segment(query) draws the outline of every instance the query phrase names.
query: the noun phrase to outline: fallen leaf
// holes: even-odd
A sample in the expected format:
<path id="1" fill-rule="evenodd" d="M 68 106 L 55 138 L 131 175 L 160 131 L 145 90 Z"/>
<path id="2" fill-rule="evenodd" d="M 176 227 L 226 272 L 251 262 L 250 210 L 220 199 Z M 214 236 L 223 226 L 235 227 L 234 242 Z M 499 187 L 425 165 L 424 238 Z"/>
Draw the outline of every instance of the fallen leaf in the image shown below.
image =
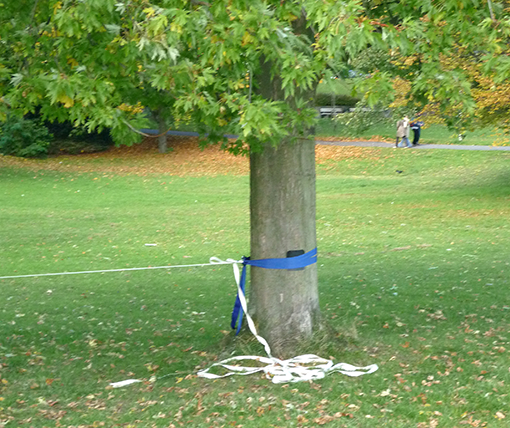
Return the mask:
<path id="1" fill-rule="evenodd" d="M 505 414 L 501 413 L 503 412 L 498 411 L 497 413 L 496 411 L 495 417 L 500 420 L 504 419 L 506 417 Z"/>

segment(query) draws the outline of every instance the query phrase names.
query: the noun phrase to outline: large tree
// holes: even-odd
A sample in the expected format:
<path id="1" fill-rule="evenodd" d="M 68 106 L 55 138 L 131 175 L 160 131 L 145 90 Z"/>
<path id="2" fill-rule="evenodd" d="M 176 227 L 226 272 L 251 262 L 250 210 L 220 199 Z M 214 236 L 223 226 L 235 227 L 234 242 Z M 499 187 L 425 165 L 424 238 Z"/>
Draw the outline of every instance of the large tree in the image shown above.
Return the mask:
<path id="1" fill-rule="evenodd" d="M 22 17 L 14 8 L 0 9 L 0 17 L 11 24 L 0 26 L 1 44 L 9 49 L 2 55 L 0 73 L 3 108 L 28 112 L 36 108 L 49 120 L 70 120 L 91 128 L 109 127 L 118 142 L 131 142 L 135 134 L 130 131 L 143 125 L 145 111 L 136 104 L 157 110 L 162 123 L 171 116 L 174 123 L 190 121 L 209 134 L 209 141 L 221 142 L 225 149 L 250 155 L 251 167 L 251 258 L 285 258 L 289 251 L 302 250 L 308 252 L 316 246 L 314 144 L 311 136 L 315 115 L 312 105 L 315 88 L 320 79 L 347 73 L 355 60 L 370 46 L 391 54 L 397 51 L 404 57 L 419 52 L 422 60 L 413 72 L 414 93 L 469 105 L 470 92 L 461 71 L 441 69 L 439 54 L 447 55 L 455 41 L 473 49 L 497 31 L 483 3 L 456 0 L 407 2 L 314 0 L 216 0 L 210 1 L 190 0 L 34 0 L 21 2 L 26 10 Z M 250 302 L 261 333 L 279 354 L 289 353 L 297 342 L 310 337 L 320 321 L 316 264 L 301 270 L 283 271 L 252 268 Z M 379 88 L 389 87 L 392 72 L 376 65 L 365 80 L 374 101 Z M 234 142 L 222 137 L 225 132 L 237 134 L 241 137 Z M 429 86 L 440 81 L 441 85 L 433 91 Z"/>

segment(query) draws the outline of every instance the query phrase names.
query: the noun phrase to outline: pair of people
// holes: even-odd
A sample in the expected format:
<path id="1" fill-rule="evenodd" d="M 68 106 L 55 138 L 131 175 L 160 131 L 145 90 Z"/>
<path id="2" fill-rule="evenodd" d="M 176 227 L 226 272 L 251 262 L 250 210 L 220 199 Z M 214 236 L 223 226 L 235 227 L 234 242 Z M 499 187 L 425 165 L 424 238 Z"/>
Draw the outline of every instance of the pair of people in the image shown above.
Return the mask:
<path id="1" fill-rule="evenodd" d="M 421 121 L 415 121 L 411 123 L 408 116 L 406 115 L 397 122 L 397 126 L 396 145 L 395 147 L 399 147 L 399 141 L 405 144 L 406 149 L 407 148 L 418 145 L 420 137 L 421 131 L 421 127 L 425 124 Z M 410 131 L 412 128 L 414 136 L 412 144 L 409 139 Z"/>

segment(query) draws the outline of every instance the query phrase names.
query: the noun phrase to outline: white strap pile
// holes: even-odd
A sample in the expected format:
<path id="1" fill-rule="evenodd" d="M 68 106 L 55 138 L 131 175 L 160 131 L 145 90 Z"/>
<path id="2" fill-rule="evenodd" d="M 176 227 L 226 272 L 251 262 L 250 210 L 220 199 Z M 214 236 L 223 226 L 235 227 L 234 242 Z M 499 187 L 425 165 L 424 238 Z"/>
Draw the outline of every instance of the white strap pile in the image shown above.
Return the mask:
<path id="1" fill-rule="evenodd" d="M 310 381 L 324 378 L 328 373 L 339 372 L 347 376 L 356 377 L 375 372 L 379 367 L 375 364 L 364 367 L 357 367 L 345 363 L 341 363 L 334 365 L 333 362 L 312 354 L 308 354 L 285 360 L 281 360 L 274 358 L 247 356 L 232 357 L 221 362 L 214 364 L 207 369 L 198 372 L 198 376 L 210 379 L 215 379 L 222 378 L 233 375 L 248 375 L 260 372 L 264 372 L 267 378 L 271 379 L 274 384 L 291 382 Z M 246 367 L 228 364 L 230 361 L 253 360 L 267 365 L 263 367 Z M 216 375 L 208 372 L 214 366 L 219 366 L 229 371 L 222 375 Z"/>
<path id="2" fill-rule="evenodd" d="M 214 364 L 207 369 L 198 372 L 197 376 L 212 379 L 216 379 L 234 375 L 247 375 L 262 372 L 275 383 L 297 382 L 321 379 L 330 373 L 339 372 L 351 377 L 356 377 L 375 372 L 379 367 L 375 364 L 364 367 L 358 367 L 344 363 L 335 364 L 331 361 L 312 354 L 308 354 L 285 360 L 281 360 L 272 356 L 270 347 L 266 340 L 258 334 L 254 323 L 247 310 L 247 304 L 245 296 L 240 286 L 240 273 L 238 265 L 240 262 L 228 258 L 226 262 L 232 263 L 240 302 L 246 317 L 250 331 L 264 347 L 268 357 L 246 356 L 239 356 L 230 358 Z M 253 360 L 267 365 L 262 367 L 248 367 L 229 364 L 231 361 Z M 217 366 L 227 369 L 227 373 L 220 375 L 213 374 L 208 371 Z M 209 262 L 225 264 L 226 263 L 214 257 Z"/>
<path id="3" fill-rule="evenodd" d="M 266 340 L 257 333 L 254 323 L 247 311 L 247 305 L 245 297 L 240 285 L 240 276 L 239 265 L 244 262 L 228 258 L 225 262 L 213 256 L 208 264 L 200 264 L 117 269 L 71 272 L 6 276 L 0 276 L 0 280 L 35 277 L 71 275 L 129 271 L 197 267 L 223 264 L 231 264 L 233 267 L 239 298 L 251 332 L 264 347 L 267 357 L 245 356 L 233 357 L 214 364 L 209 368 L 198 372 L 198 376 L 210 379 L 222 378 L 236 374 L 247 375 L 262 372 L 275 383 L 307 381 L 324 378 L 327 373 L 339 372 L 348 376 L 355 377 L 375 372 L 379 367 L 375 364 L 364 367 L 357 367 L 343 363 L 334 365 L 332 361 L 310 354 L 297 357 L 287 360 L 282 360 L 272 357 L 269 345 Z M 228 363 L 242 360 L 253 360 L 267 365 L 262 367 L 245 367 Z M 122 387 L 142 381 L 137 379 L 130 379 L 109 384 L 115 388 Z M 209 373 L 210 369 L 217 366 L 227 369 L 227 373 L 220 375 Z"/>
<path id="4" fill-rule="evenodd" d="M 209 379 L 217 379 L 235 375 L 248 375 L 263 372 L 274 384 L 290 382 L 310 381 L 324 378 L 329 373 L 338 372 L 351 377 L 356 377 L 374 372 L 379 369 L 376 363 L 365 367 L 358 367 L 344 363 L 335 364 L 331 361 L 312 354 L 308 354 L 285 360 L 281 360 L 272 356 L 270 347 L 266 340 L 258 334 L 254 323 L 247 310 L 247 304 L 245 296 L 240 286 L 240 271 L 238 265 L 244 262 L 232 259 L 224 261 L 212 256 L 209 265 L 226 264 L 232 264 L 240 301 L 250 330 L 256 338 L 264 347 L 267 357 L 251 356 L 238 356 L 226 359 L 198 372 L 197 376 Z M 251 360 L 266 365 L 256 367 L 240 366 L 229 362 Z M 118 388 L 141 381 L 136 378 L 109 384 L 113 387 Z M 223 374 L 219 375 L 208 372 L 214 367 L 220 367 L 228 371 Z"/>

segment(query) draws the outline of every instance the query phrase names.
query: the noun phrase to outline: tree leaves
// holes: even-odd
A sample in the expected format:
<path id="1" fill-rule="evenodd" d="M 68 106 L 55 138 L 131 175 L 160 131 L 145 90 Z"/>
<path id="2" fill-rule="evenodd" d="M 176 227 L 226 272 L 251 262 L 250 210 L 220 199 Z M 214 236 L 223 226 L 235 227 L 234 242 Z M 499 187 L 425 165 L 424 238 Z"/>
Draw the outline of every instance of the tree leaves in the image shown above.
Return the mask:
<path id="1" fill-rule="evenodd" d="M 213 136 L 227 132 L 241 134 L 247 143 L 256 147 L 258 139 L 275 142 L 288 135 L 302 136 L 314 121 L 305 109 L 311 98 L 308 93 L 328 69 L 348 71 L 358 56 L 370 47 L 404 58 L 417 57 L 419 61 L 400 69 L 379 64 L 361 79 L 370 106 L 391 95 L 390 76 L 404 73 L 412 88 L 411 94 L 417 99 L 438 102 L 453 111 L 469 115 L 474 111 L 470 77 L 461 67 L 445 68 L 440 57 L 451 55 L 459 45 L 471 52 L 482 51 L 488 54 L 504 51 L 505 38 L 510 32 L 498 5 L 493 9 L 501 29 L 495 29 L 493 19 L 488 18 L 485 4 L 447 1 L 436 4 L 421 0 L 410 5 L 397 2 L 318 1 L 307 0 L 279 3 L 232 1 L 201 2 L 191 3 L 178 0 L 143 2 L 118 2 L 114 0 L 79 2 L 40 0 L 33 12 L 25 5 L 25 14 L 10 6 L 1 12 L 0 18 L 11 23 L 0 30 L 0 35 L 13 55 L 2 55 L 0 62 L 11 76 L 0 75 L 0 89 L 12 107 L 27 112 L 39 105 L 46 118 L 68 118 L 78 123 L 88 123 L 89 128 L 114 127 L 117 141 L 123 141 L 128 132 L 112 113 L 121 103 L 134 104 L 140 101 L 148 109 L 162 111 L 169 121 L 194 120 Z M 280 79 L 283 92 L 282 104 L 274 104 L 260 96 L 260 66 L 263 58 L 271 64 L 273 77 Z M 487 68 L 507 76 L 506 55 L 488 58 Z M 241 85 L 248 70 L 252 76 L 251 82 Z M 251 111 L 250 102 L 263 110 L 260 114 Z M 12 24 L 27 31 L 11 32 Z M 131 112 L 129 121 L 143 114 Z"/>

